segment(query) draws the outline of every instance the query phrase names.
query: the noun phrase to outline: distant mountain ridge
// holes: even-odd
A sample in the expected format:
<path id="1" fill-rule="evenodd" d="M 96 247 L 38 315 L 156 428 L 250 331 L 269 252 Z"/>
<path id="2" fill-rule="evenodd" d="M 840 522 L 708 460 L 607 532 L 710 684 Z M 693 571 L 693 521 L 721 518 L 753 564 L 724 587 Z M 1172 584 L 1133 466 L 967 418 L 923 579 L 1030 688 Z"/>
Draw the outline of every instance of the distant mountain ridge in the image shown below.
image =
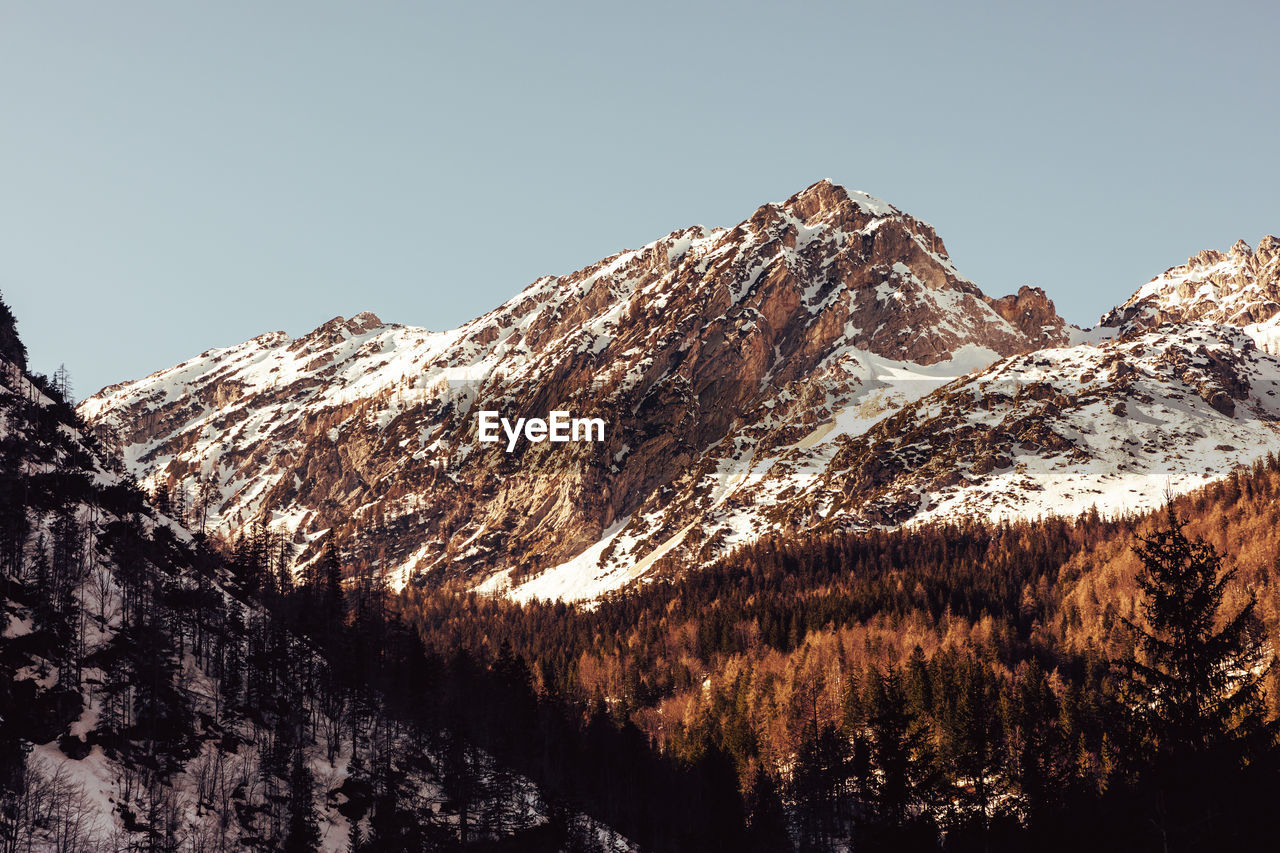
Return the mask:
<path id="1" fill-rule="evenodd" d="M 105 390 L 80 405 L 82 416 L 117 439 L 131 468 L 145 480 L 207 497 L 209 523 L 227 531 L 260 521 L 287 529 L 304 564 L 328 545 L 374 560 L 399 583 L 459 581 L 521 597 L 591 598 L 640 578 L 678 554 L 696 563 L 772 530 L 897 524 L 939 513 L 1016 514 L 1077 510 L 1152 502 L 1162 457 L 1146 451 L 1150 431 L 1175 430 L 1162 444 L 1181 465 L 1169 485 L 1183 491 L 1276 445 L 1271 383 L 1278 366 L 1229 321 L 1267 312 L 1234 312 L 1214 327 L 1160 331 L 1143 322 L 1155 309 L 1131 300 L 1090 334 L 1066 324 L 1039 288 L 994 300 L 956 270 L 933 228 L 884 202 L 822 181 L 730 228 L 691 227 L 558 278 L 541 278 L 501 307 L 448 333 L 387 324 L 370 314 L 335 319 L 295 341 L 275 332 Z M 481 407 L 534 416 L 557 407 L 609 420 L 608 440 L 598 445 L 528 445 L 514 453 L 475 441 L 474 418 Z M 1134 434 L 1097 440 L 1098 412 L 1122 409 Z M 1276 278 L 1270 261 L 1241 264 L 1260 297 Z M 1065 488 L 1068 478 L 1115 475 L 1106 487 Z M 1048 375 L 1036 362 L 1060 366 L 1073 380 Z M 1125 463 L 1113 438 L 1142 458 Z M 1224 292 L 1245 282 L 1223 271 Z"/>
<path id="2" fill-rule="evenodd" d="M 1259 344 L 1273 348 L 1280 339 L 1280 239 L 1269 235 L 1262 238 L 1254 250 L 1242 239 L 1227 251 L 1205 250 L 1148 282 L 1128 300 L 1101 318 L 1100 325 L 1128 330 L 1152 327 L 1166 322 L 1181 323 L 1202 321 L 1241 327 Z"/>

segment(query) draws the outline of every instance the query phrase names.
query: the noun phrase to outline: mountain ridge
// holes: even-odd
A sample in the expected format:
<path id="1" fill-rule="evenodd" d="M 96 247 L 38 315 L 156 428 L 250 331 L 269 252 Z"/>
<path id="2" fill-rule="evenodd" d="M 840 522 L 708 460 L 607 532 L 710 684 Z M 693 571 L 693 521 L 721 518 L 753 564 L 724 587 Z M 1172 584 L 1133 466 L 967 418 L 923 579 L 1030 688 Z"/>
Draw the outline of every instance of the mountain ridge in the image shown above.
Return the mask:
<path id="1" fill-rule="evenodd" d="M 1244 328 L 1260 345 L 1273 346 L 1280 340 L 1275 322 L 1280 310 L 1280 238 L 1266 234 L 1254 250 L 1242 238 L 1225 252 L 1211 249 L 1202 250 L 1182 264 L 1171 267 L 1141 287 L 1124 303 L 1103 315 L 1098 325 L 1129 330 L 1147 328 L 1165 322 L 1211 321 Z"/>
<path id="2" fill-rule="evenodd" d="M 1083 346 L 1078 358 L 1106 361 L 1135 351 L 1104 340 L 1148 333 L 1145 327 L 1081 330 L 1066 323 L 1038 287 L 994 299 L 958 272 L 933 228 L 881 200 L 824 181 L 756 211 L 733 228 L 687 227 L 564 276 L 540 278 L 498 308 L 449 332 L 384 323 L 370 312 L 333 320 L 294 340 L 273 332 L 100 393 L 81 404 L 81 415 L 117 438 L 131 469 L 151 483 L 206 495 L 214 528 L 226 532 L 259 521 L 287 530 L 304 565 L 326 544 L 369 555 L 398 582 L 461 579 L 487 590 L 535 590 L 567 598 L 589 598 L 644 575 L 665 555 L 682 553 L 695 564 L 787 520 L 789 524 L 899 524 L 936 504 L 932 497 L 867 514 L 835 498 L 849 453 L 868 457 L 852 467 L 898 478 L 901 494 L 915 474 L 886 462 L 892 441 L 881 427 L 876 447 L 861 439 L 881 422 L 961 377 L 1031 352 Z M 603 445 L 532 445 L 512 455 L 474 441 L 474 410 L 488 407 L 544 416 L 553 406 L 606 415 L 612 427 Z M 1158 386 L 1141 394 L 1171 403 L 1214 385 L 1204 405 L 1228 419 L 1241 399 L 1240 417 L 1270 422 L 1268 403 L 1237 393 L 1241 371 L 1271 376 L 1264 353 L 1222 358 L 1216 379 L 1152 369 Z M 984 483 L 1010 454 L 980 452 L 964 469 L 977 479 L 951 472 L 927 483 L 983 495 Z M 1228 338 L 1190 335 L 1187 360 L 1234 347 Z M 1231 435 L 1233 449 L 1245 434 L 1223 423 L 1213 427 Z M 1222 462 L 1251 461 L 1244 450 Z M 1121 393 L 1110 406 L 1136 404 Z M 994 511 L 980 500 L 970 511 Z"/>

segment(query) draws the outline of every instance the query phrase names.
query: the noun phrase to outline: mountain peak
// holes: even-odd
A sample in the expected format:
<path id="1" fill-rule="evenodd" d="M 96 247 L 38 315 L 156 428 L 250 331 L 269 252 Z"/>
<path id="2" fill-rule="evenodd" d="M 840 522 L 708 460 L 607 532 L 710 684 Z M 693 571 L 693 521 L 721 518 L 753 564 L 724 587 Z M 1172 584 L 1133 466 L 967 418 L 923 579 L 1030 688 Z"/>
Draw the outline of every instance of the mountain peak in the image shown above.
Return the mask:
<path id="1" fill-rule="evenodd" d="M 780 203 L 766 204 L 732 228 L 687 229 L 556 278 L 540 278 L 502 306 L 449 333 L 384 324 L 371 313 L 333 319 L 285 346 L 218 352 L 177 379 L 158 376 L 116 389 L 81 406 L 98 421 L 115 424 L 140 477 L 190 487 L 193 472 L 217 471 L 217 525 L 224 527 L 288 515 L 289 533 L 308 543 L 301 559 L 313 559 L 320 540 L 355 553 L 373 542 L 360 516 L 372 506 L 398 527 L 385 559 L 404 579 L 418 570 L 442 576 L 517 567 L 522 574 L 572 561 L 630 518 L 629 551 L 638 559 L 674 532 L 663 518 L 673 489 L 695 500 L 689 467 L 700 460 L 714 470 L 726 445 L 762 459 L 801 440 L 842 405 L 862 411 L 852 421 L 869 423 L 904 395 L 917 396 L 959 372 L 1070 338 L 1043 292 L 1029 288 L 997 302 L 957 272 L 932 228 L 878 199 L 822 180 Z M 608 446 L 531 447 L 518 454 L 470 443 L 476 426 L 470 404 L 497 400 L 515 416 L 538 415 L 561 406 L 609 416 Z M 913 376 L 894 391 L 883 379 Z"/>
<path id="2" fill-rule="evenodd" d="M 901 211 L 884 201 L 861 191 L 851 191 L 842 186 L 824 178 L 790 197 L 779 206 L 809 224 L 828 218 L 835 214 L 852 214 L 855 210 L 873 217 L 900 215 Z"/>
<path id="3" fill-rule="evenodd" d="M 310 334 L 315 334 L 321 332 L 340 332 L 344 330 L 354 335 L 362 334 L 384 325 L 381 319 L 374 312 L 364 311 L 349 318 L 345 318 L 339 315 L 324 323 Z"/>
<path id="4" fill-rule="evenodd" d="M 368 331 L 379 326 L 384 325 L 382 320 L 374 313 L 370 311 L 363 311 L 350 318 L 349 323 L 359 328 L 363 331 Z"/>
<path id="5" fill-rule="evenodd" d="M 315 329 L 292 341 L 289 347 L 292 351 L 309 350 L 331 346 L 343 340 L 366 334 L 385 325 L 377 315 L 372 312 L 365 311 L 348 318 L 336 316 Z"/>
<path id="6" fill-rule="evenodd" d="M 1125 333 L 1150 328 L 1165 322 L 1209 322 L 1242 327 L 1262 345 L 1277 337 L 1275 326 L 1280 313 L 1280 240 L 1270 234 L 1260 240 L 1255 251 L 1241 238 L 1226 252 L 1210 249 L 1199 252 L 1182 265 L 1170 268 L 1143 286 L 1127 301 L 1102 317 L 1100 325 L 1120 328 Z"/>

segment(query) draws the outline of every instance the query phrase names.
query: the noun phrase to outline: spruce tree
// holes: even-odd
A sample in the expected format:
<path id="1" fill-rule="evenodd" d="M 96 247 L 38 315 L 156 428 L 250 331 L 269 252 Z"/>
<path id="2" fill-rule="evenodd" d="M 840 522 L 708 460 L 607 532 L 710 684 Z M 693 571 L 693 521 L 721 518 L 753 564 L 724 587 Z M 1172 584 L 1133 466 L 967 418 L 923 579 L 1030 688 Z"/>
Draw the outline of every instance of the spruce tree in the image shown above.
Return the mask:
<path id="1" fill-rule="evenodd" d="M 1126 663 L 1157 754 L 1204 753 L 1231 748 L 1259 730 L 1264 710 L 1261 686 L 1270 664 L 1263 658 L 1263 632 L 1253 593 L 1237 614 L 1225 616 L 1221 613 L 1224 594 L 1238 572 L 1222 568 L 1222 557 L 1210 543 L 1188 540 L 1171 505 L 1167 509 L 1166 524 L 1149 536 L 1140 538 L 1135 550 L 1144 565 L 1138 581 L 1146 625 L 1129 624 L 1137 633 L 1138 656 Z"/>
<path id="2" fill-rule="evenodd" d="M 834 849 L 836 840 L 841 833 L 840 818 L 848 776 L 848 743 L 833 725 L 820 723 L 814 719 L 807 722 L 802 733 L 792 772 L 791 792 L 800 826 L 800 850 L 807 851 Z"/>
<path id="3" fill-rule="evenodd" d="M 955 705 L 948 721 L 948 729 L 954 772 L 968 783 L 961 790 L 961 799 L 976 830 L 986 837 L 998 790 L 996 784 L 1003 771 L 1001 747 L 1004 738 L 999 711 L 999 689 L 993 674 L 986 663 L 974 657 L 962 662 L 956 675 Z"/>
<path id="4" fill-rule="evenodd" d="M 319 574 L 323 585 L 321 607 L 324 629 L 327 634 L 336 634 L 345 623 L 346 613 L 346 604 L 342 581 L 342 568 L 336 553 L 331 547 L 326 549 L 321 558 Z"/>
<path id="5" fill-rule="evenodd" d="M 1136 654 L 1123 665 L 1140 733 L 1150 749 L 1151 770 L 1145 782 L 1151 795 L 1151 820 L 1165 849 L 1210 849 L 1230 828 L 1235 788 L 1240 786 L 1241 771 L 1274 744 L 1274 724 L 1266 723 L 1262 683 L 1271 665 L 1264 656 L 1264 635 L 1253 594 L 1235 614 L 1223 613 L 1223 598 L 1237 570 L 1223 568 L 1221 554 L 1209 543 L 1189 540 L 1171 504 L 1167 508 L 1165 524 L 1134 546 L 1143 566 L 1139 581 L 1145 625 L 1126 620 L 1137 636 Z"/>
<path id="6" fill-rule="evenodd" d="M 941 783 L 936 753 L 928 722 L 912 712 L 900 672 L 892 665 L 881 675 L 873 670 L 868 673 L 868 719 L 872 735 L 871 754 L 876 771 L 876 818 L 881 830 L 902 830 L 913 824 L 918 829 L 929 831 L 929 807 L 933 804 Z M 893 843 L 904 844 L 906 835 L 898 835 Z"/>
<path id="7" fill-rule="evenodd" d="M 1069 780 L 1069 767 L 1059 722 L 1061 710 L 1043 670 L 1033 658 L 1019 678 L 1013 694 L 1007 703 L 1009 719 L 1007 730 L 1011 751 L 1011 775 L 1024 802 L 1029 823 L 1035 823 L 1060 799 Z"/>
<path id="8" fill-rule="evenodd" d="M 74 405 L 73 392 L 73 385 L 70 374 L 65 364 L 60 364 L 53 374 L 52 385 L 54 390 L 64 403 L 68 405 Z"/>
<path id="9" fill-rule="evenodd" d="M 0 358 L 17 368 L 18 374 L 26 368 L 27 351 L 16 332 L 16 320 L 10 308 L 5 302 L 0 293 Z"/>

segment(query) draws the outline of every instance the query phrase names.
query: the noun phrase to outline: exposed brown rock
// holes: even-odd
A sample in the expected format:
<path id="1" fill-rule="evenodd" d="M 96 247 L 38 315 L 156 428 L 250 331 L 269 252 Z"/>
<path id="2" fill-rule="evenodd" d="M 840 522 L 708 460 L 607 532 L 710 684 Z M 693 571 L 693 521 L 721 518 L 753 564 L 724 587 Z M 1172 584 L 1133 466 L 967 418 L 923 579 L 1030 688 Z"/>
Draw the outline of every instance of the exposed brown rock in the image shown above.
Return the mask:
<path id="1" fill-rule="evenodd" d="M 993 301 L 992 306 L 998 314 L 1011 323 L 1037 344 L 1037 348 L 1065 343 L 1068 337 L 1068 327 L 1057 313 L 1053 303 L 1040 287 L 1021 286 L 1016 295 L 1009 295 Z"/>

